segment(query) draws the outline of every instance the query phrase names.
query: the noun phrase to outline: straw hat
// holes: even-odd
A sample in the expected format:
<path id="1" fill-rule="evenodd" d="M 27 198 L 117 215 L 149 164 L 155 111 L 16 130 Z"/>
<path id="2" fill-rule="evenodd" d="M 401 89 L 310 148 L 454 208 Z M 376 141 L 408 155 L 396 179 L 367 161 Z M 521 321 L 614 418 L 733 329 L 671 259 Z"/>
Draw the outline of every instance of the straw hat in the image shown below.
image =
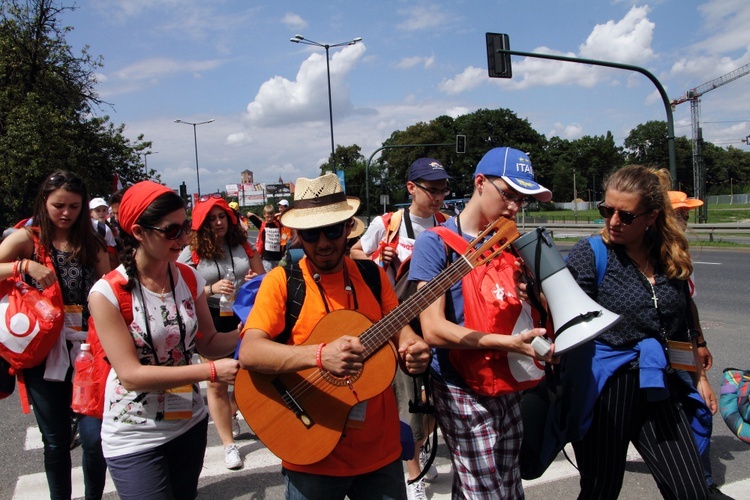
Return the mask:
<path id="1" fill-rule="evenodd" d="M 356 238 L 360 236 L 364 233 L 365 229 L 365 225 L 363 221 L 357 217 L 353 217 L 353 225 L 349 234 L 348 239 Z"/>
<path id="2" fill-rule="evenodd" d="M 360 200 L 355 197 L 347 197 L 342 189 L 337 175 L 332 173 L 313 179 L 301 178 L 297 179 L 294 196 L 294 208 L 288 210 L 281 216 L 281 221 L 284 226 L 294 229 L 308 229 L 332 225 L 349 219 L 355 214 L 360 205 Z"/>
<path id="3" fill-rule="evenodd" d="M 670 191 L 668 192 L 672 208 L 676 210 L 681 209 L 693 209 L 699 207 L 703 205 L 703 201 L 695 198 L 688 198 L 687 194 L 681 191 Z"/>

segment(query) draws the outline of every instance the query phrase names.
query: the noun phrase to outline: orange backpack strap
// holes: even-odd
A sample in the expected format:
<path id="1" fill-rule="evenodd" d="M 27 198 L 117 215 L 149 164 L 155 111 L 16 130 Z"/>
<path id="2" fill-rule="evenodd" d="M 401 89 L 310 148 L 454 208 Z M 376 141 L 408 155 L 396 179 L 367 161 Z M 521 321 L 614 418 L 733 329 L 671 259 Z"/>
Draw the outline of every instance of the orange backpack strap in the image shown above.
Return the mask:
<path id="1" fill-rule="evenodd" d="M 379 257 L 385 247 L 389 246 L 393 248 L 396 248 L 400 226 L 403 216 L 404 210 L 402 209 L 395 212 L 390 212 L 382 215 L 381 217 L 386 232 L 384 237 L 380 242 L 378 248 L 370 255 L 370 259 L 377 262 L 380 260 Z"/>

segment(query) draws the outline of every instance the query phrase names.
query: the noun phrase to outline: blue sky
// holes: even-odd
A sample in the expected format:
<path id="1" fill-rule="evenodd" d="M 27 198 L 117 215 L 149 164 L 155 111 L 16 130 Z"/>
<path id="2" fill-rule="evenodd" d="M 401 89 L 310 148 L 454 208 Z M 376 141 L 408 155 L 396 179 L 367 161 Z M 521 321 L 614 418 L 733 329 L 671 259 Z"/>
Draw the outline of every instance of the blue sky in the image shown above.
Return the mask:
<path id="1" fill-rule="evenodd" d="M 253 170 L 256 183 L 315 176 L 330 152 L 330 141 L 325 50 L 289 42 L 297 34 L 329 45 L 362 36 L 362 43 L 330 51 L 335 144 L 358 144 L 368 158 L 393 131 L 446 114 L 454 117 L 483 108 L 509 108 L 544 135 L 570 139 L 612 132 L 619 146 L 633 127 L 650 120 L 666 120 L 665 109 L 651 81 L 634 72 L 513 56 L 513 80 L 490 79 L 487 75 L 485 32 L 509 33 L 512 49 L 611 61 L 644 67 L 659 79 L 671 99 L 750 62 L 750 12 L 746 0 L 655 0 L 645 3 L 623 0 L 431 1 L 296 1 L 259 2 L 235 0 L 76 0 L 77 10 L 63 14 L 62 23 L 75 28 L 66 38 L 76 51 L 88 44 L 90 53 L 104 57 L 96 87 L 102 99 L 113 104 L 96 111 L 126 125 L 126 135 L 133 140 L 141 133 L 154 144 L 147 165 L 160 173 L 163 181 L 175 188 L 184 180 L 190 192 L 196 190 L 195 154 L 192 127 L 172 122 L 177 118 L 190 122 L 215 121 L 197 128 L 201 191 L 208 192 L 239 181 L 239 171 Z M 749 149 L 742 141 L 750 132 L 750 75 L 705 94 L 700 105 L 704 138 L 719 145 Z M 675 135 L 691 137 L 689 102 L 675 108 Z"/>

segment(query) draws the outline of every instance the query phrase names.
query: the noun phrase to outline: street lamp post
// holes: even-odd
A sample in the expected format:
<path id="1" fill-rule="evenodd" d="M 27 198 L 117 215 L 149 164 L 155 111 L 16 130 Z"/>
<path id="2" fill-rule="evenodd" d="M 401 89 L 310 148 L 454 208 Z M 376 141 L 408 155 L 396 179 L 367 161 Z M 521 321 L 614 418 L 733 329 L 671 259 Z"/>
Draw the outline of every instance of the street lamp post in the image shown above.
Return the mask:
<path id="1" fill-rule="evenodd" d="M 329 114 L 331 146 L 331 157 L 334 169 L 335 171 L 335 150 L 333 124 L 331 87 L 330 72 L 329 49 L 331 48 L 343 46 L 354 45 L 363 39 L 358 37 L 346 42 L 343 42 L 335 44 L 323 44 L 307 39 L 298 33 L 292 38 L 290 38 L 290 42 L 296 43 L 300 43 L 324 48 L 326 53 L 327 82 L 328 88 Z"/>
<path id="2" fill-rule="evenodd" d="M 197 184 L 197 191 L 199 198 L 201 195 L 200 182 L 199 167 L 198 158 L 197 137 L 197 133 L 196 129 L 198 125 L 207 124 L 216 121 L 213 119 L 206 121 L 194 123 L 195 122 L 189 122 L 179 119 L 175 119 L 173 123 L 179 123 L 183 124 L 192 125 L 194 130 L 195 157 L 196 170 Z"/>
<path id="3" fill-rule="evenodd" d="M 148 152 L 139 153 L 139 155 L 143 156 L 144 164 L 144 173 L 148 178 L 148 175 L 147 156 L 153 154 L 158 154 L 158 152 L 146 151 Z"/>

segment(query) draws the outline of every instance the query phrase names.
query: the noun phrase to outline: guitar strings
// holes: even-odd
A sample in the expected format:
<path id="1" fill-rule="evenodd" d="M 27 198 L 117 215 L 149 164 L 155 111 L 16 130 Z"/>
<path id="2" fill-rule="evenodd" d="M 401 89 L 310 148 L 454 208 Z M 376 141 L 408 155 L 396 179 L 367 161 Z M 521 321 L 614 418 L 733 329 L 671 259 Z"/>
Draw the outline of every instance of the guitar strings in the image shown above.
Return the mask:
<path id="1" fill-rule="evenodd" d="M 464 254 L 460 260 L 454 262 L 421 289 L 419 293 L 413 295 L 361 334 L 359 338 L 365 349 L 365 359 L 383 346 L 393 331 L 401 328 L 407 324 L 413 315 L 412 309 L 415 305 L 424 310 L 463 276 L 469 273 L 474 266 Z M 288 396 L 296 400 L 300 400 L 314 388 L 328 394 L 339 387 L 325 381 L 325 372 L 318 369 L 314 371 L 294 387 L 286 391 Z M 481 256 L 485 254 L 482 262 L 475 263 L 475 265 L 486 262 L 507 247 L 508 243 L 497 246 L 495 241 L 488 249 L 484 250 L 485 244 L 474 253 Z"/>

